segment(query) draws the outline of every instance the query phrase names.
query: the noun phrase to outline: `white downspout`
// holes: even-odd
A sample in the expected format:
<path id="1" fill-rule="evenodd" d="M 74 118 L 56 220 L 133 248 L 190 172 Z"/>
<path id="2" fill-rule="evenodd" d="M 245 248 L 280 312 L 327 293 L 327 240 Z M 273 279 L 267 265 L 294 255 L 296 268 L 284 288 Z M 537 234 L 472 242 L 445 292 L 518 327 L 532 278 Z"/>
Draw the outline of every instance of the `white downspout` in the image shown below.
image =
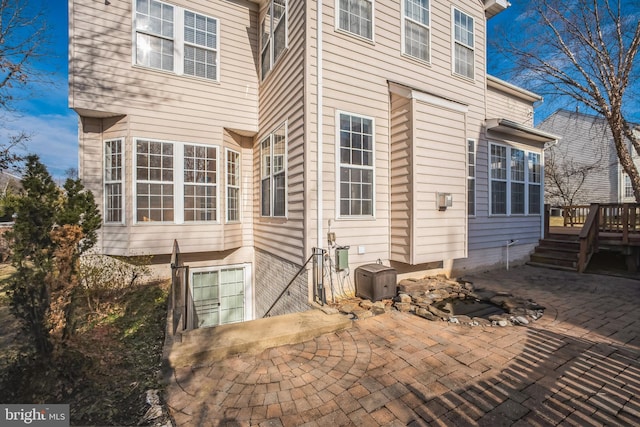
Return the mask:
<path id="1" fill-rule="evenodd" d="M 323 24 L 322 15 L 322 0 L 318 0 L 316 5 L 317 11 L 317 65 L 316 63 L 317 74 L 317 166 L 317 248 L 322 248 L 324 240 L 323 237 L 323 107 L 323 85 L 322 54 L 323 50 L 322 39 L 322 28 Z"/>

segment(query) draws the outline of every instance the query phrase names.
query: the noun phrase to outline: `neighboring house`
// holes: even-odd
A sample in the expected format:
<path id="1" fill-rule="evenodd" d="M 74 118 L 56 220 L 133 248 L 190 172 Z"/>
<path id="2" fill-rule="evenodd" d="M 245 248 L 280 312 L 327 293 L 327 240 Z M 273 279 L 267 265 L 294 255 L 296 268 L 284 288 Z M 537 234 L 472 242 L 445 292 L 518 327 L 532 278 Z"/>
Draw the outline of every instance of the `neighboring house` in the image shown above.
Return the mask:
<path id="1" fill-rule="evenodd" d="M 327 232 L 335 233 L 335 243 L 348 246 L 348 268 L 332 272 L 334 279 L 349 280 L 348 272 L 364 264 L 379 262 L 395 267 L 401 275 L 419 275 L 428 270 L 452 274 L 504 263 L 507 243 L 512 241 L 511 260 L 525 258 L 542 236 L 542 147 L 556 136 L 533 128 L 533 103 L 542 98 L 486 74 L 486 20 L 509 5 L 505 0 L 474 1 L 410 0 L 405 1 L 323 0 L 321 34 L 318 39 L 316 1 L 269 0 L 257 1 L 110 0 L 106 2 L 70 0 L 70 32 L 69 105 L 79 114 L 80 175 L 86 187 L 95 192 L 104 216 L 99 245 L 103 253 L 124 256 L 153 254 L 168 276 L 173 241 L 177 241 L 201 326 L 262 317 L 318 246 L 327 249 Z M 306 268 L 271 312 L 277 314 L 306 309 L 314 291 L 312 270 Z"/>
<path id="2" fill-rule="evenodd" d="M 584 171 L 584 183 L 581 173 L 577 173 L 561 186 L 576 194 L 574 204 L 635 202 L 630 180 L 620 164 L 610 130 L 604 117 L 559 109 L 538 125 L 538 129 L 562 136 L 555 146 L 550 146 L 544 153 L 548 165 L 555 164 L 560 173 L 567 170 Z M 558 186 L 547 180 L 545 186 L 547 191 L 546 202 L 558 206 L 565 205 L 565 201 L 558 197 L 554 197 Z M 629 145 L 636 166 L 640 168 L 640 158 Z M 640 136 L 640 128 L 636 127 L 636 131 Z M 554 156 L 553 164 L 548 156 Z M 548 179 L 552 173 L 547 173 Z"/>

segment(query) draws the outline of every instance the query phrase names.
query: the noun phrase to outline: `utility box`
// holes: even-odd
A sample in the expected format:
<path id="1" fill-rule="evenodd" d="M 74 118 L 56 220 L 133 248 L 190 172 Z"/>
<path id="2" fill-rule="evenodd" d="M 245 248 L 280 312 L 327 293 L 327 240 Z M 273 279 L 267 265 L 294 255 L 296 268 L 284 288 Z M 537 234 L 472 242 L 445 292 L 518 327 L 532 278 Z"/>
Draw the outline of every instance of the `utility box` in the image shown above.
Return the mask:
<path id="1" fill-rule="evenodd" d="M 384 299 L 389 299 L 395 297 L 397 292 L 397 273 L 394 268 L 380 264 L 366 264 L 355 269 L 355 278 L 356 296 L 373 301 L 378 301 Z"/>
<path id="2" fill-rule="evenodd" d="M 337 271 L 341 271 L 345 270 L 349 268 L 349 260 L 348 253 L 350 246 L 338 246 L 335 251 L 335 265 Z"/>

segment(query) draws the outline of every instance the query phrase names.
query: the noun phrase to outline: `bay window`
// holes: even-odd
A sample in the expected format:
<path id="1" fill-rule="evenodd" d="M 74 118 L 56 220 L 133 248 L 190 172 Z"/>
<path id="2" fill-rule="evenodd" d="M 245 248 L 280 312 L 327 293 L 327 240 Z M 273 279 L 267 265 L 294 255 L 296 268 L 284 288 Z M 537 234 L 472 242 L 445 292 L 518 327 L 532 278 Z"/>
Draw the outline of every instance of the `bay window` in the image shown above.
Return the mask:
<path id="1" fill-rule="evenodd" d="M 180 224 L 187 222 L 205 221 L 210 222 L 218 220 L 218 147 L 209 145 L 199 145 L 140 139 L 136 139 L 134 144 L 135 148 L 135 219 L 136 223 L 163 222 Z"/>
<path id="2" fill-rule="evenodd" d="M 104 148 L 104 223 L 124 223 L 124 203 L 123 180 L 123 139 L 105 140 Z"/>
<path id="3" fill-rule="evenodd" d="M 494 215 L 522 215 L 527 214 L 536 215 L 541 213 L 541 191 L 542 183 L 540 157 L 540 153 L 528 152 L 516 148 L 494 144 L 490 144 L 490 213 Z"/>

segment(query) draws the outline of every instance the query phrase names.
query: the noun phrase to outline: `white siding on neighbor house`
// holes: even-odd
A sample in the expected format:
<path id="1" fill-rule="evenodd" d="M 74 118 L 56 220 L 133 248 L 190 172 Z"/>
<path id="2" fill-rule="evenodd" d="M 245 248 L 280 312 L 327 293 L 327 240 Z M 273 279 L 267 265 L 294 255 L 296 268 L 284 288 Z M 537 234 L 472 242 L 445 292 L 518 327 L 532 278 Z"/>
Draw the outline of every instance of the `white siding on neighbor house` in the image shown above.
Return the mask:
<path id="1" fill-rule="evenodd" d="M 537 127 L 541 130 L 551 132 L 563 137 L 552 151 L 558 155 L 560 163 L 572 162 L 577 166 L 584 166 L 597 164 L 599 168 L 588 173 L 581 190 L 575 200 L 575 204 L 604 203 L 616 203 L 619 199 L 619 166 L 611 134 L 605 121 L 595 116 L 572 112 L 563 110 L 559 110 L 546 119 Z M 557 200 L 548 200 L 553 204 L 560 204 L 564 202 Z"/>
<path id="2" fill-rule="evenodd" d="M 484 119 L 485 105 L 485 22 L 482 4 L 466 4 L 460 7 L 475 19 L 475 81 L 452 75 L 451 50 L 451 4 L 447 2 L 431 2 L 431 64 L 402 55 L 401 23 L 401 2 L 374 2 L 375 14 L 374 43 L 335 30 L 335 0 L 324 0 L 323 5 L 323 74 L 324 94 L 323 117 L 324 127 L 323 170 L 324 228 L 332 220 L 332 231 L 336 232 L 338 244 L 350 246 L 350 262 L 354 265 L 380 260 L 386 263 L 406 242 L 406 235 L 402 237 L 400 211 L 395 218 L 392 208 L 408 202 L 392 199 L 390 185 L 400 185 L 402 172 L 396 171 L 394 165 L 402 161 L 402 154 L 391 146 L 392 122 L 399 118 L 390 115 L 389 80 L 450 100 L 469 105 L 469 111 L 466 118 L 467 128 L 462 125 L 453 131 L 461 131 L 460 147 L 464 156 L 466 138 L 479 138 Z M 375 122 L 375 216 L 369 219 L 355 219 L 337 218 L 336 169 L 336 110 L 373 118 Z M 308 78 L 307 93 L 309 112 L 307 117 L 308 153 L 307 173 L 311 184 L 307 190 L 308 222 L 308 246 L 315 246 L 316 226 L 316 206 L 314 184 L 316 173 L 316 112 L 315 2 L 308 2 L 308 31 L 307 74 Z M 457 249 L 441 251 L 440 256 L 464 256 L 464 252 Z M 460 174 L 466 177 L 466 162 L 462 159 Z M 459 201 L 465 200 L 464 189 L 460 186 Z M 435 248 L 441 243 L 438 239 L 432 239 Z M 458 203 L 459 209 L 465 209 L 464 203 Z M 360 246 L 364 249 L 364 254 L 357 253 Z M 453 239 L 459 243 L 459 234 Z"/>
<path id="3" fill-rule="evenodd" d="M 306 107 L 304 95 L 305 4 L 299 1 L 289 0 L 287 13 L 288 25 L 288 48 L 282 54 L 260 86 L 260 97 L 259 112 L 260 132 L 254 140 L 253 151 L 254 178 L 253 183 L 255 189 L 253 206 L 255 246 L 297 264 L 302 264 L 309 255 L 304 245 L 305 171 L 304 163 L 306 154 L 305 147 L 305 123 L 304 116 Z M 287 127 L 287 158 L 286 162 L 287 186 L 287 218 L 261 217 L 260 152 L 260 144 L 263 139 L 286 121 Z"/>

